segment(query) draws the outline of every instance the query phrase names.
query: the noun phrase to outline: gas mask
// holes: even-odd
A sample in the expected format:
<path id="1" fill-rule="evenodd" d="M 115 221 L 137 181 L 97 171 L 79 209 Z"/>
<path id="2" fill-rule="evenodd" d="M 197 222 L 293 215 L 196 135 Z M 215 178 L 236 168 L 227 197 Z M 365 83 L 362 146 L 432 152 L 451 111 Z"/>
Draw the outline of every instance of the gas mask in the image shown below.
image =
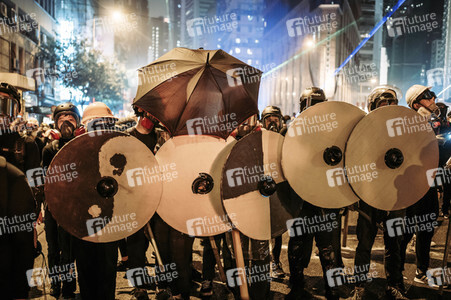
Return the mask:
<path id="1" fill-rule="evenodd" d="M 421 106 L 418 110 L 418 113 L 423 116 L 429 118 L 431 118 L 433 113 L 436 117 L 439 117 L 441 113 L 441 112 L 438 106 L 434 103 L 432 103 L 432 104 L 426 107 L 425 106 Z"/>
<path id="2" fill-rule="evenodd" d="M 241 137 L 242 137 L 246 135 L 251 132 L 252 128 L 249 124 L 243 124 L 239 126 L 237 132 L 238 130 L 237 135 Z"/>
<path id="3" fill-rule="evenodd" d="M 65 120 L 59 129 L 61 133 L 63 139 L 69 139 L 74 137 L 75 130 L 75 126 L 70 122 Z"/>
<path id="4" fill-rule="evenodd" d="M 270 122 L 268 126 L 268 130 L 275 132 L 279 132 L 279 127 L 278 123 L 273 121 L 274 122 Z"/>

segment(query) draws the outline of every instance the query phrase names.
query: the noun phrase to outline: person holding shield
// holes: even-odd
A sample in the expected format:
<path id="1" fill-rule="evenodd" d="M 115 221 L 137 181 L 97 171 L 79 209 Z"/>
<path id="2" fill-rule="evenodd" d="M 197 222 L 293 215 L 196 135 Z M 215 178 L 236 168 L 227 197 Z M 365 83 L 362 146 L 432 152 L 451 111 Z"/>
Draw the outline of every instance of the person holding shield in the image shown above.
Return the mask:
<path id="1" fill-rule="evenodd" d="M 416 262 L 417 266 L 416 275 L 413 281 L 427 285 L 428 281 L 427 272 L 429 267 L 431 243 L 437 218 L 439 214 L 439 206 L 437 188 L 432 186 L 421 199 L 413 205 L 406 209 L 406 217 L 410 219 L 421 220 L 416 223 L 420 227 L 431 228 L 431 230 L 418 231 L 415 233 L 416 237 Z M 409 107 L 417 112 L 422 116 L 430 120 L 432 116 L 440 117 L 441 112 L 436 103 L 437 97 L 430 87 L 419 85 L 414 85 L 407 91 L 406 96 L 407 103 Z M 413 237 L 413 233 L 405 233 L 401 248 L 401 267 L 404 269 L 407 245 Z"/>
<path id="2" fill-rule="evenodd" d="M 45 226 L 46 238 L 48 245 L 48 261 L 50 269 L 60 269 L 64 270 L 66 266 L 71 266 L 69 272 L 74 273 L 75 271 L 72 267 L 75 260 L 73 251 L 72 236 L 59 226 L 46 205 L 44 222 Z M 52 160 L 63 146 L 76 137 L 76 131 L 80 126 L 81 117 L 78 108 L 70 102 L 66 102 L 57 106 L 53 114 L 53 118 L 55 123 L 55 127 L 59 132 L 61 137 L 52 141 L 44 147 L 42 155 L 42 167 L 47 170 Z M 63 280 L 61 276 L 52 277 L 50 294 L 55 297 L 59 297 L 61 291 L 64 298 L 75 298 L 74 294 L 76 287 L 76 280 Z"/>
<path id="3" fill-rule="evenodd" d="M 341 261 L 340 246 L 340 237 L 341 221 L 336 230 L 311 233 L 306 233 L 290 237 L 288 248 L 288 258 L 290 270 L 290 280 L 291 290 L 285 299 L 302 299 L 311 296 L 305 289 L 304 269 L 308 267 L 312 253 L 313 239 L 315 238 L 316 244 L 319 250 L 319 254 L 322 267 L 326 290 L 325 295 L 327 300 L 334 299 L 339 299 L 336 289 L 329 286 L 326 276 L 326 271 L 339 267 L 339 261 Z M 327 101 L 326 97 L 322 89 L 315 87 L 304 89 L 300 99 L 300 112 L 302 112 L 315 104 Z M 299 218 L 320 219 L 318 217 L 337 214 L 339 210 L 321 208 L 304 201 Z"/>
<path id="4" fill-rule="evenodd" d="M 375 240 L 378 230 L 378 223 L 384 223 L 384 235 L 385 251 L 384 260 L 387 283 L 386 294 L 391 299 L 407 299 L 405 296 L 406 291 L 404 286 L 401 268 L 401 245 L 402 237 L 397 236 L 391 237 L 387 231 L 386 221 L 390 219 L 397 218 L 405 216 L 405 209 L 393 211 L 385 211 L 374 208 L 362 201 L 358 201 L 359 215 L 356 228 L 358 243 L 355 256 L 355 269 L 357 279 L 366 278 L 366 273 L 368 273 L 371 259 L 371 250 Z M 378 108 L 398 104 L 398 99 L 395 90 L 387 87 L 376 87 L 368 97 L 368 111 L 370 112 Z M 353 299 L 363 299 L 365 281 L 357 281 L 353 293 Z"/>

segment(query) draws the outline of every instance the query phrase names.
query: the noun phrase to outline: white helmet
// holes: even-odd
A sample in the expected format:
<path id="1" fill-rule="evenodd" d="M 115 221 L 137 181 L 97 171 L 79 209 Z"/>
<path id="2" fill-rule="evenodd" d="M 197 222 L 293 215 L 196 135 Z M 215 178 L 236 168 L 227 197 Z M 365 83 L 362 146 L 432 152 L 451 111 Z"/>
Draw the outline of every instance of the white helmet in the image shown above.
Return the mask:
<path id="1" fill-rule="evenodd" d="M 108 118 L 117 119 L 113 114 L 111 110 L 105 103 L 101 102 L 96 102 L 89 104 L 84 111 L 81 123 L 86 126 L 87 123 L 92 120 L 100 118 Z"/>
<path id="2" fill-rule="evenodd" d="M 429 87 L 421 85 L 413 85 L 413 86 L 409 88 L 406 94 L 406 99 L 407 103 L 410 108 L 414 109 L 413 105 L 416 101 L 417 99 L 424 91 L 429 90 L 433 87 Z"/>

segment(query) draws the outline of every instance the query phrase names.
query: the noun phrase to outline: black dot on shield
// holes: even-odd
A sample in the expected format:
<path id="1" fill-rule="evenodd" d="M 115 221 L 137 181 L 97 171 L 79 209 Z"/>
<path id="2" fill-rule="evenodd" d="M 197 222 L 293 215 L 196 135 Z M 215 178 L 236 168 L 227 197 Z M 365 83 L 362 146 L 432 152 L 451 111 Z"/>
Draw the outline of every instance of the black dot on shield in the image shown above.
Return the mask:
<path id="1" fill-rule="evenodd" d="M 113 170 L 113 175 L 118 175 L 120 176 L 122 174 L 127 163 L 126 157 L 122 154 L 120 154 L 116 153 L 115 155 L 110 158 L 110 164 L 115 168 L 117 169 Z"/>

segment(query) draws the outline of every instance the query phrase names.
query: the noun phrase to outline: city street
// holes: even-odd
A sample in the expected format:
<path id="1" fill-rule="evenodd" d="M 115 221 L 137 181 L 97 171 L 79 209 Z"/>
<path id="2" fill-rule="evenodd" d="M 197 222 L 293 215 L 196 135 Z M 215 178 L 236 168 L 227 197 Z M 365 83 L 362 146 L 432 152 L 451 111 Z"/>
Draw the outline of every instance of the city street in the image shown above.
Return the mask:
<path id="1" fill-rule="evenodd" d="M 197 299 L 228 300 L 240 298 L 246 300 L 293 299 L 397 299 L 451 299 L 451 259 L 445 258 L 451 201 L 451 0 L 23 0 L 0 0 L 0 257 L 0 300 L 31 299 L 65 299 L 100 300 Z M 210 237 L 229 244 L 224 254 L 213 253 Z M 339 223 L 346 223 L 340 244 Z M 213 263 L 222 259 L 225 271 Z M 350 211 L 341 221 L 339 212 Z M 248 282 L 249 295 L 241 284 Z"/>
<path id="2" fill-rule="evenodd" d="M 425 285 L 412 282 L 415 275 L 415 252 L 411 245 L 409 245 L 404 274 L 406 278 L 405 283 L 408 293 L 409 299 L 451 299 L 451 290 L 444 290 L 443 298 L 439 297 L 438 290 Z M 383 264 L 383 255 L 384 251 L 383 238 L 381 232 L 379 232 L 372 250 L 372 262 L 376 262 L 376 270 L 379 277 L 375 279 L 372 283 L 368 284 L 365 299 L 384 299 L 385 279 Z M 307 288 L 314 295 L 315 299 L 325 299 L 324 294 L 324 283 L 319 258 L 314 250 L 309 267 L 306 271 Z M 431 250 L 431 268 L 440 267 L 442 262 L 445 243 L 446 230 L 448 225 L 448 220 L 445 220 L 440 226 L 434 236 L 433 240 L 436 244 Z M 351 211 L 351 216 L 349 221 L 348 244 L 342 250 L 342 254 L 345 267 L 352 267 L 354 261 L 355 249 L 357 245 L 357 241 L 355 233 L 355 227 L 357 213 Z M 132 288 L 124 278 L 125 272 L 117 272 L 116 299 L 122 300 L 129 299 Z M 281 280 L 271 282 L 271 292 L 273 299 L 284 299 L 284 296 L 289 292 L 288 276 Z M 228 291 L 224 284 L 220 282 L 217 272 L 217 276 L 214 282 L 214 294 L 210 299 L 233 299 L 233 294 Z M 202 248 L 200 245 L 200 240 L 196 239 L 194 246 L 193 257 L 194 267 L 201 272 L 202 254 Z M 283 265 L 284 271 L 288 273 L 287 250 L 288 236 L 287 232 L 283 236 L 283 243 L 281 259 Z M 45 287 L 47 293 L 46 298 L 43 294 L 43 288 L 33 289 L 30 295 L 32 299 L 55 299 L 47 294 L 51 286 L 47 284 Z M 191 299 L 201 299 L 198 292 L 200 288 L 200 283 L 194 282 L 191 294 Z M 340 287 L 340 296 L 344 299 L 349 298 L 351 291 L 351 287 L 345 286 Z M 39 237 L 39 241 L 43 244 L 44 254 L 46 256 L 46 244 L 43 232 Z M 152 256 L 152 247 L 148 248 L 147 255 L 149 261 L 153 266 L 154 260 Z M 35 262 L 34 268 L 42 267 L 42 255 Z M 155 295 L 155 290 L 148 290 L 149 298 Z M 42 233 L 43 225 L 40 225 L 38 231 Z M 76 299 L 80 299 L 78 295 Z"/>

